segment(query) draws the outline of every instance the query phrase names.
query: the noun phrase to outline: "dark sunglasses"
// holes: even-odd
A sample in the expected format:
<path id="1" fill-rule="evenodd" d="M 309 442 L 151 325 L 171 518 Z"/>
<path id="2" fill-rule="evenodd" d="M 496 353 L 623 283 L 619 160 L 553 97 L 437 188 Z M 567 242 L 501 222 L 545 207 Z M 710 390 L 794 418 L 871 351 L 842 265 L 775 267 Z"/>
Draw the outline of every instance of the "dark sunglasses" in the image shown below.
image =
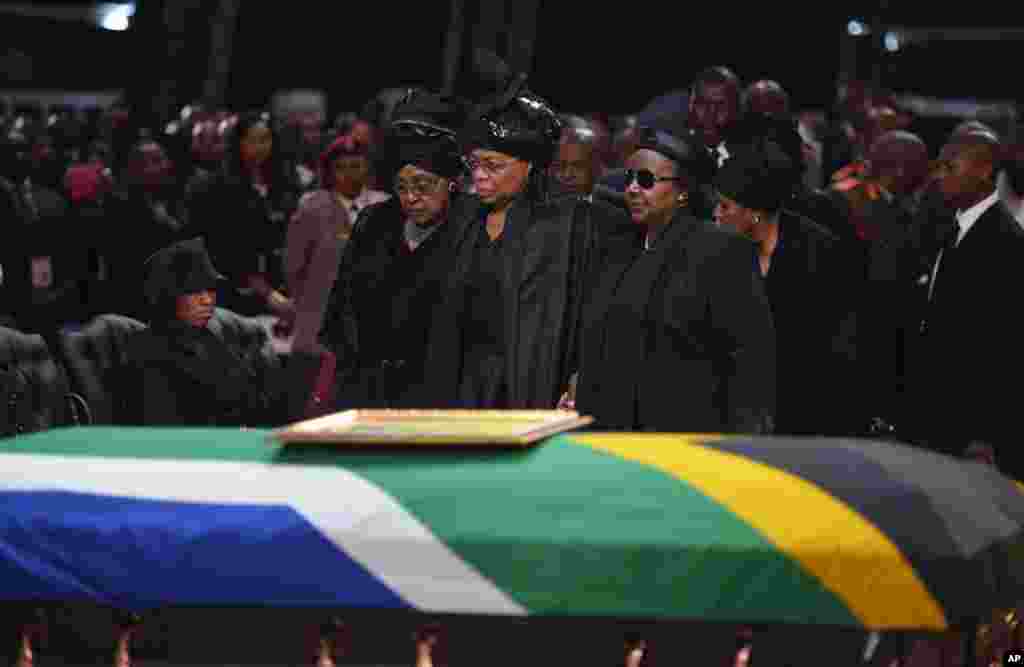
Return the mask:
<path id="1" fill-rule="evenodd" d="M 681 180 L 679 176 L 667 177 L 658 177 L 651 171 L 647 169 L 643 169 L 637 170 L 629 169 L 625 171 L 625 186 L 628 188 L 634 181 L 643 189 L 648 190 L 654 187 L 657 182 Z"/>

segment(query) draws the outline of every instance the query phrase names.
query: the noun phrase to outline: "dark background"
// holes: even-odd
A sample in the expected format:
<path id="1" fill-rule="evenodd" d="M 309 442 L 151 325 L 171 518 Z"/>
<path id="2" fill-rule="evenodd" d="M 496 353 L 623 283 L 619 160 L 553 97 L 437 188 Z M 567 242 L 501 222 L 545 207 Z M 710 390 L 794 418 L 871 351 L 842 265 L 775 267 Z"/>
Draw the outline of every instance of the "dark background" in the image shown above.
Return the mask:
<path id="1" fill-rule="evenodd" d="M 847 21 L 854 17 L 899 25 L 1005 27 L 1019 21 L 1011 3 L 977 1 L 967 5 L 873 0 L 839 7 L 834 3 L 708 3 L 660 2 L 604 4 L 574 0 L 542 0 L 538 16 L 532 73 L 533 87 L 562 110 L 634 113 L 659 93 L 686 86 L 696 71 L 709 64 L 728 64 L 745 80 L 774 77 L 790 90 L 798 107 L 825 107 L 834 100 Z M 441 86 L 443 75 L 443 52 L 451 5 L 447 0 L 350 2 L 337 5 L 297 0 L 288 3 L 242 2 L 228 85 L 228 103 L 237 109 L 263 106 L 277 89 L 311 87 L 328 92 L 332 111 L 357 110 L 381 88 L 403 85 Z M 31 60 L 29 76 L 6 67 L 0 73 L 3 88 L 116 89 L 152 85 L 162 76 L 173 76 L 181 101 L 198 96 L 209 64 L 209 2 L 188 13 L 185 48 L 171 73 L 161 72 L 158 39 L 135 28 L 125 33 L 109 32 L 81 23 L 6 15 L 0 17 L 0 52 L 15 50 Z M 945 97 L 1015 100 L 1023 95 L 1015 74 L 1023 42 L 947 43 L 906 47 L 896 54 L 877 55 L 879 33 L 856 40 L 858 74 L 868 79 L 877 71 L 883 84 L 896 90 Z M 478 21 L 481 3 L 469 2 L 465 17 L 470 25 Z M 41 5 L 90 3 L 36 2 Z"/>

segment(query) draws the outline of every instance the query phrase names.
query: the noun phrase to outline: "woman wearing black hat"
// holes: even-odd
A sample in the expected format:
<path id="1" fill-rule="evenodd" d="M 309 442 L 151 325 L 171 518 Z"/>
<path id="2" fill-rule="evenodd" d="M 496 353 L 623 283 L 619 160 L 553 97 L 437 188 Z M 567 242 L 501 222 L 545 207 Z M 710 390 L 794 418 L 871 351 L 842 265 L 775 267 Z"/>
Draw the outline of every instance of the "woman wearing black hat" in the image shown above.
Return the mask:
<path id="1" fill-rule="evenodd" d="M 771 432 L 774 414 L 775 372 L 774 331 L 761 277 L 754 271 L 754 251 L 749 241 L 696 218 L 692 212 L 713 168 L 705 150 L 691 137 L 681 137 L 654 128 L 640 128 L 636 151 L 627 159 L 627 199 L 633 222 L 645 228 L 644 249 L 624 253 L 606 263 L 589 307 L 576 399 L 579 411 L 594 416 L 600 429 L 690 432 Z"/>
<path id="2" fill-rule="evenodd" d="M 294 167 L 285 155 L 268 113 L 250 112 L 241 115 L 229 134 L 227 148 L 221 169 L 212 180 L 194 188 L 189 205 L 189 218 L 195 232 L 204 237 L 211 256 L 229 278 L 230 286 L 221 293 L 227 306 L 245 315 L 266 315 L 289 316 L 293 304 L 283 294 L 285 280 L 282 258 L 288 223 L 299 201 L 300 189 Z"/>
<path id="3" fill-rule="evenodd" d="M 562 129 L 556 113 L 545 102 L 525 88 L 525 75 L 514 75 L 493 55 L 477 63 L 478 70 L 498 86 L 500 92 L 475 107 L 462 137 L 477 196 L 458 221 L 451 279 L 442 310 L 437 314 L 430 341 L 427 402 L 466 408 L 552 409 L 577 363 L 582 304 L 587 277 L 598 262 L 607 231 L 616 228 L 615 223 L 593 219 L 600 211 L 575 198 L 548 199 L 546 169 L 552 159 Z M 601 207 L 600 214 L 625 217 L 619 212 Z"/>
<path id="4" fill-rule="evenodd" d="M 463 169 L 456 134 L 465 112 L 457 100 L 412 90 L 395 108 L 391 132 L 384 145 L 396 197 L 365 209 L 345 251 L 331 297 L 320 338 L 338 356 L 340 369 L 337 408 L 415 407 L 414 394 L 422 382 L 426 344 L 432 313 L 440 298 L 441 288 L 450 267 L 451 211 L 459 204 L 456 183 Z"/>
<path id="5" fill-rule="evenodd" d="M 776 329 L 778 376 L 776 433 L 796 435 L 843 435 L 847 426 L 841 417 L 844 409 L 840 391 L 851 383 L 845 380 L 840 354 L 832 347 L 840 341 L 841 325 L 852 311 L 851 286 L 852 271 L 839 249 L 837 238 L 823 227 L 784 208 L 791 198 L 799 173 L 783 148 L 771 140 L 753 144 L 730 160 L 714 178 L 717 195 L 716 220 L 757 243 L 759 272 L 765 277 L 765 286 Z"/>
<path id="6" fill-rule="evenodd" d="M 263 327 L 215 306 L 217 287 L 225 280 L 214 267 L 200 238 L 180 242 L 159 251 L 146 262 L 148 271 L 144 287 L 146 299 L 151 308 L 150 327 L 129 339 L 126 354 L 129 362 L 123 387 L 127 413 L 123 418 L 130 423 L 166 426 L 275 426 L 287 421 L 286 389 Z"/>

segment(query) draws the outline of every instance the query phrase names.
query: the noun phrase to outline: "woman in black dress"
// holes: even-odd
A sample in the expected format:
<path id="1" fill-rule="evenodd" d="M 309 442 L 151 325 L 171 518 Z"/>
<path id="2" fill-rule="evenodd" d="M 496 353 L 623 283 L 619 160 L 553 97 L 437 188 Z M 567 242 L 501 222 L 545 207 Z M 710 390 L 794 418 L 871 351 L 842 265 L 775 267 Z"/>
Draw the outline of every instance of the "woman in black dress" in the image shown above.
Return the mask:
<path id="1" fill-rule="evenodd" d="M 633 222 L 645 228 L 643 249 L 627 249 L 605 264 L 590 301 L 576 399 L 579 412 L 594 416 L 600 429 L 689 432 L 771 432 L 774 415 L 775 371 L 774 329 L 761 277 L 756 273 L 754 247 L 748 240 L 695 217 L 692 212 L 712 170 L 705 149 L 692 137 L 676 136 L 658 129 L 641 128 L 636 149 L 627 161 L 627 201 Z"/>
<path id="2" fill-rule="evenodd" d="M 851 426 L 848 415 L 853 383 L 852 364 L 841 352 L 852 343 L 843 346 L 854 304 L 852 289 L 856 274 L 837 237 L 823 227 L 785 208 L 801 172 L 779 144 L 769 140 L 753 144 L 728 162 L 714 179 L 718 197 L 716 216 L 718 222 L 757 243 L 759 269 L 763 276 L 776 330 L 778 373 L 776 433 L 791 435 L 845 435 Z"/>
<path id="3" fill-rule="evenodd" d="M 610 236 L 629 224 L 620 210 L 593 207 L 581 198 L 548 198 L 546 190 L 546 172 L 561 133 L 561 124 L 552 108 L 525 87 L 525 75 L 515 75 L 493 55 L 477 63 L 499 91 L 473 109 L 462 139 L 476 194 L 467 204 L 454 227 L 454 254 L 450 281 L 442 307 L 435 316 L 430 339 L 425 404 L 451 407 L 552 409 L 578 361 L 582 299 L 587 289 L 585 280 L 599 261 Z"/>
<path id="4" fill-rule="evenodd" d="M 385 154 L 396 197 L 365 208 L 342 258 L 321 333 L 324 343 L 339 358 L 340 377 L 337 409 L 416 407 L 413 397 L 422 383 L 427 334 L 450 266 L 451 216 L 461 197 L 455 185 L 463 170 L 456 134 L 465 112 L 457 101 L 432 94 L 413 92 L 394 109 L 392 134 L 385 140 Z"/>

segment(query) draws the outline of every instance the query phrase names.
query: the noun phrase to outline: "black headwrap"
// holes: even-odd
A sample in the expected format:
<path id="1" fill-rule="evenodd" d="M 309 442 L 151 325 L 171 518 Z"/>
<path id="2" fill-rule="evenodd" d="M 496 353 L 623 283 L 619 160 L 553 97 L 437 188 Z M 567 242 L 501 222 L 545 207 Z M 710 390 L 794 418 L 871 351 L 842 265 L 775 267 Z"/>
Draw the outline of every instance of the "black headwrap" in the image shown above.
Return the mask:
<path id="1" fill-rule="evenodd" d="M 551 161 L 562 130 L 562 123 L 549 104 L 526 88 L 526 74 L 512 72 L 504 62 L 491 52 L 478 50 L 474 63 L 478 76 L 497 91 L 479 102 L 471 111 L 469 120 L 460 137 L 464 150 L 468 151 L 477 148 L 493 150 L 533 163 L 543 168 Z"/>
<path id="2" fill-rule="evenodd" d="M 407 165 L 413 165 L 438 176 L 450 179 L 455 179 L 462 173 L 463 165 L 458 146 L 453 140 L 439 139 L 435 140 L 423 139 L 402 141 L 393 148 L 393 159 L 392 166 L 395 173 Z"/>
<path id="3" fill-rule="evenodd" d="M 792 164 L 796 180 L 802 176 L 804 161 L 803 154 L 803 140 L 799 133 L 796 120 L 789 118 L 780 118 L 758 112 L 748 112 L 737 127 L 729 145 L 740 146 L 740 150 L 763 150 L 768 143 L 772 143 L 785 154 Z"/>
<path id="4" fill-rule="evenodd" d="M 746 208 L 772 213 L 780 209 L 791 197 L 795 183 L 794 176 L 794 169 L 792 161 L 778 144 L 768 141 L 753 147 L 749 147 L 730 158 L 716 175 L 715 186 L 720 194 L 733 200 Z"/>
<path id="5" fill-rule="evenodd" d="M 466 105 L 456 98 L 429 93 L 415 89 L 408 89 L 407 93 L 397 102 L 392 117 L 390 130 L 386 141 L 389 146 L 389 160 L 392 173 L 411 163 L 436 175 L 455 179 L 463 169 L 457 131 L 463 125 L 466 114 Z"/>

